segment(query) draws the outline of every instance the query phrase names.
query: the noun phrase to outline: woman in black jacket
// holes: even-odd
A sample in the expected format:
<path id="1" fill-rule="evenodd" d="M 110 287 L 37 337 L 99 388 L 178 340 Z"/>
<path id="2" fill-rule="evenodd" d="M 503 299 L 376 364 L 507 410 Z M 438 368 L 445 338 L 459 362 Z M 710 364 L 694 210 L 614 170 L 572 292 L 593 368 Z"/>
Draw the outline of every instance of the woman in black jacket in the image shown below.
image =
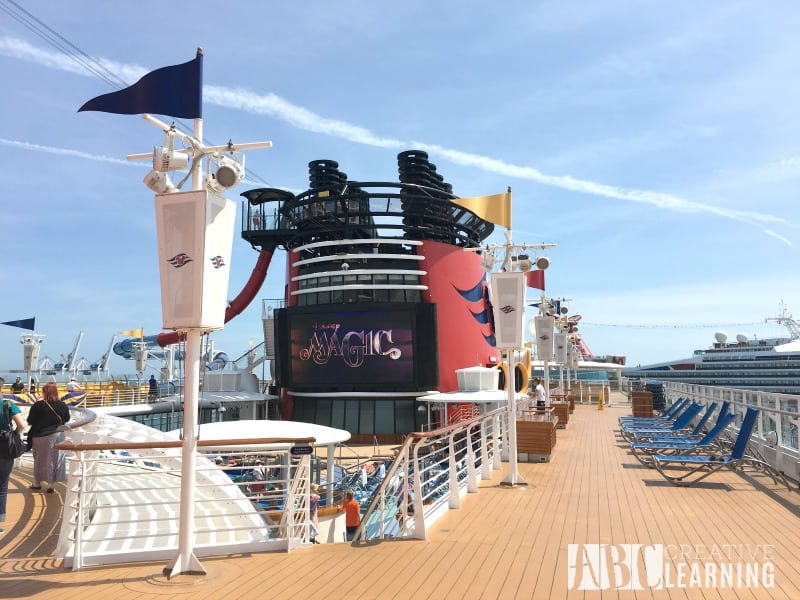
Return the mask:
<path id="1" fill-rule="evenodd" d="M 32 444 L 34 460 L 33 481 L 30 489 L 42 489 L 44 485 L 47 493 L 54 493 L 53 485 L 57 477 L 60 455 L 60 451 L 53 447 L 63 438 L 60 427 L 70 420 L 70 412 L 65 403 L 59 399 L 57 385 L 51 382 L 41 387 L 42 399 L 35 402 L 30 408 L 27 421 L 30 426 L 28 434 L 29 444 Z"/>

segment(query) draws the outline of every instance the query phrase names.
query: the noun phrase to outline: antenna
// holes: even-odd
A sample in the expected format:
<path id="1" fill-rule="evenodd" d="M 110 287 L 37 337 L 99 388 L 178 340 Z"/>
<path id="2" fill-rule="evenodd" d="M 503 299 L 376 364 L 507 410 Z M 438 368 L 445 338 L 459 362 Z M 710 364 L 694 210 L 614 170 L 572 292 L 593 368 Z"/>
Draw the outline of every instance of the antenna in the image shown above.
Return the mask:
<path id="1" fill-rule="evenodd" d="M 791 340 L 800 339 L 800 325 L 797 321 L 793 319 L 791 314 L 789 314 L 783 301 L 780 301 L 780 314 L 776 317 L 770 317 L 765 319 L 765 323 L 771 321 L 775 321 L 776 323 L 784 325 L 788 329 Z"/>

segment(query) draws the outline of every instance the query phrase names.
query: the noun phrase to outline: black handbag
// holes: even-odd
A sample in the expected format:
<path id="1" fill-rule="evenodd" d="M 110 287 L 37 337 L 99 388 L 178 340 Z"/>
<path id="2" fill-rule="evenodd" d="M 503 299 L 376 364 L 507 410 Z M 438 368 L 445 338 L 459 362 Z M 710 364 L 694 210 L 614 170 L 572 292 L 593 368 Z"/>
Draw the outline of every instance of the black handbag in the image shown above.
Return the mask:
<path id="1" fill-rule="evenodd" d="M 0 458 L 11 459 L 15 459 L 22 455 L 25 449 L 21 437 L 17 431 L 11 428 L 12 421 L 9 401 L 4 399 L 3 402 L 3 414 L 7 429 L 0 430 Z"/>

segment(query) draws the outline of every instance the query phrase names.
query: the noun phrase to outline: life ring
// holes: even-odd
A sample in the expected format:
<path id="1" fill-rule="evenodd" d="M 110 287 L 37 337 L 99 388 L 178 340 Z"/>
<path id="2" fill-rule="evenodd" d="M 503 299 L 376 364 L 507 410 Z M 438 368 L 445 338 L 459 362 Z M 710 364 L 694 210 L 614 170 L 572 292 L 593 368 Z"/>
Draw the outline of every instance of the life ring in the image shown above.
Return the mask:
<path id="1" fill-rule="evenodd" d="M 498 390 L 507 390 L 507 383 L 509 380 L 507 367 L 505 362 L 501 362 L 497 367 L 500 372 L 498 380 Z"/>
<path id="2" fill-rule="evenodd" d="M 515 391 L 519 393 L 527 392 L 530 378 L 530 371 L 524 362 L 517 362 L 514 367 L 514 373 Z"/>

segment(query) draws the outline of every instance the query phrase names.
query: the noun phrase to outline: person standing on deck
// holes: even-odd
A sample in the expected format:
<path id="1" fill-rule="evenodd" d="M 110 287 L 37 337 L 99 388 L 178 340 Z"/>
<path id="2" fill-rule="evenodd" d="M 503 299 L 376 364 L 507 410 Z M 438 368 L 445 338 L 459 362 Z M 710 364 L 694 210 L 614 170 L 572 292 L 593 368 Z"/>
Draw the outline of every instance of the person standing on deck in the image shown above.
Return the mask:
<path id="1" fill-rule="evenodd" d="M 69 381 L 66 385 L 66 390 L 68 393 L 71 392 L 80 391 L 81 389 L 80 385 L 79 385 L 75 379 L 75 377 L 71 377 Z"/>
<path id="2" fill-rule="evenodd" d="M 21 381 L 20 377 L 16 377 L 15 382 L 11 386 L 11 392 L 14 394 L 19 394 L 23 392 L 26 386 Z"/>
<path id="3" fill-rule="evenodd" d="M 346 499 L 340 510 L 345 512 L 346 536 L 346 541 L 351 541 L 360 524 L 360 505 L 357 500 L 354 499 L 354 494 L 351 490 L 346 493 Z"/>
<path id="4" fill-rule="evenodd" d="M 537 377 L 534 380 L 534 392 L 535 404 L 537 408 L 544 408 L 547 403 L 544 387 L 542 384 L 541 379 Z"/>
<path id="5" fill-rule="evenodd" d="M 151 374 L 151 376 L 149 380 L 149 384 L 148 401 L 151 402 L 155 401 L 158 397 L 158 384 L 155 376 Z"/>
<path id="6" fill-rule="evenodd" d="M 9 479 L 14 465 L 14 459 L 8 458 L 0 458 L 0 534 L 4 531 L 1 525 L 5 522 Z M 25 423 L 20 413 L 20 410 L 16 403 L 3 399 L 2 404 L 8 403 L 10 421 L 7 422 L 5 407 L 0 412 L 0 429 L 12 429 L 12 425 L 20 434 L 25 427 Z M 2 388 L 5 380 L 0 376 L 0 396 L 2 396 Z"/>
<path id="7" fill-rule="evenodd" d="M 318 511 L 320 499 L 318 484 L 312 484 L 310 488 L 309 503 L 309 537 L 312 544 L 320 544 L 317 540 L 319 525 Z"/>
<path id="8" fill-rule="evenodd" d="M 53 486 L 58 476 L 59 466 L 62 453 L 53 446 L 63 440 L 62 428 L 70 419 L 70 413 L 67 405 L 58 398 L 58 389 L 55 383 L 49 382 L 42 387 L 42 399 L 36 401 L 30 408 L 27 420 L 31 427 L 28 433 L 29 444 L 32 446 L 34 459 L 33 482 L 30 488 L 35 490 L 42 489 L 42 484 L 48 484 L 45 490 L 48 494 L 54 492 Z"/>
<path id="9" fill-rule="evenodd" d="M 267 472 L 262 460 L 258 459 L 255 462 L 250 474 L 253 482 L 249 488 L 251 494 L 256 495 L 263 493 L 266 488 Z"/>

